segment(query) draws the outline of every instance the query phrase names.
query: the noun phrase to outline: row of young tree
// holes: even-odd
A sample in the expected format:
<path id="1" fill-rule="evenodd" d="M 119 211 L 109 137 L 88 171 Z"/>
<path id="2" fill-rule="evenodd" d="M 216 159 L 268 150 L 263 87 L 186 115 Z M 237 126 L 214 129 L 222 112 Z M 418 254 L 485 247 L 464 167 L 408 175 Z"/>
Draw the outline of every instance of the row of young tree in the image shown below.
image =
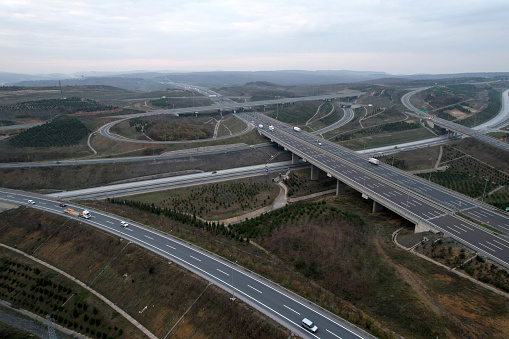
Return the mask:
<path id="1" fill-rule="evenodd" d="M 19 113 L 27 113 L 32 115 L 47 114 L 51 113 L 54 114 L 68 114 L 80 111 L 89 112 L 114 109 L 115 107 L 111 105 L 103 105 L 92 99 L 84 99 L 77 97 L 70 97 L 72 98 L 60 99 L 45 99 L 25 102 L 4 106 L 0 106 L 0 114 Z"/>
<path id="2" fill-rule="evenodd" d="M 395 132 L 416 129 L 421 127 L 418 122 L 411 122 L 411 123 L 404 121 L 400 121 L 396 122 L 390 123 L 374 126 L 369 128 L 366 128 L 349 133 L 346 133 L 336 137 L 335 141 L 356 139 L 360 137 L 372 135 L 384 132 Z"/>
<path id="3" fill-rule="evenodd" d="M 488 93 L 489 97 L 489 104 L 485 109 L 480 112 L 465 119 L 456 122 L 462 125 L 469 127 L 473 127 L 481 124 L 491 119 L 497 115 L 500 111 L 501 107 L 501 95 L 498 91 L 494 90 L 490 90 Z"/>
<path id="4" fill-rule="evenodd" d="M 124 205 L 158 215 L 162 215 L 179 222 L 185 224 L 200 228 L 212 233 L 219 234 L 230 237 L 242 242 L 247 241 L 251 238 L 264 237 L 277 228 L 289 221 L 294 221 L 303 217 L 310 218 L 320 215 L 326 211 L 334 215 L 354 219 L 362 224 L 364 221 L 359 216 L 325 205 L 325 201 L 319 202 L 308 202 L 284 206 L 286 207 L 252 218 L 240 223 L 229 225 L 227 228 L 223 223 L 207 222 L 200 220 L 194 215 L 183 213 L 178 210 L 158 207 L 153 204 L 149 204 L 138 201 L 127 200 L 120 198 L 108 198 L 107 201 L 111 203 Z"/>
<path id="5" fill-rule="evenodd" d="M 77 144 L 88 135 L 90 131 L 82 122 L 75 118 L 66 119 L 60 118 L 41 125 L 30 128 L 9 139 L 10 144 L 16 147 L 59 147 Z"/>

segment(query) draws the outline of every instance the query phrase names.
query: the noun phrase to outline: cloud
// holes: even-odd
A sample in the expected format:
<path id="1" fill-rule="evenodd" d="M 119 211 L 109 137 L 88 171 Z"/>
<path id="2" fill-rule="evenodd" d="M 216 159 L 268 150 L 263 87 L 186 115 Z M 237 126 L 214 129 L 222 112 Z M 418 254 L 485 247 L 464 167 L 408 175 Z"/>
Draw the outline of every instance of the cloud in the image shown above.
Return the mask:
<path id="1" fill-rule="evenodd" d="M 394 57 L 401 70 L 415 68 L 415 73 L 443 69 L 449 62 L 443 58 L 447 57 L 465 61 L 464 68 L 475 67 L 477 71 L 488 66 L 504 72 L 506 66 L 498 56 L 508 54 L 508 48 L 504 42 L 509 23 L 509 4 L 505 1 L 411 1 L 393 0 L 327 1 L 210 0 L 170 1 L 165 0 L 129 1 L 62 1 L 58 0 L 40 1 L 27 0 L 23 1 L 3 1 L 0 5 L 0 43 L 3 71 L 36 72 L 80 71 L 85 66 L 101 70 L 122 65 L 139 69 L 155 69 L 163 64 L 172 69 L 193 67 L 197 70 L 216 69 L 274 69 L 275 64 L 284 69 L 343 69 L 355 66 L 365 69 L 387 71 L 388 63 L 380 62 Z M 420 60 L 433 60 L 433 64 L 420 65 L 402 57 L 404 55 Z"/>

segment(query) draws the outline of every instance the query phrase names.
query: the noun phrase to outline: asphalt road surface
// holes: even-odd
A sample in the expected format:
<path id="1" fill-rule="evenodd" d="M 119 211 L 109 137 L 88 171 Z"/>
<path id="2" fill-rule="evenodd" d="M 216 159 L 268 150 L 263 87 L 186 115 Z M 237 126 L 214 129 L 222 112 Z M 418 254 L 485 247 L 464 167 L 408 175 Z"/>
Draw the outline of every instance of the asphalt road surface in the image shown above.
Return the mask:
<path id="1" fill-rule="evenodd" d="M 84 208 L 70 203 L 65 207 L 60 207 L 58 201 L 23 192 L 0 190 L 0 199 L 32 208 L 36 208 L 52 213 L 64 215 L 80 221 L 133 242 L 178 264 L 199 275 L 252 306 L 302 337 L 309 338 L 353 339 L 373 337 L 352 325 L 292 293 L 251 272 L 247 271 L 233 262 L 235 258 L 230 262 L 194 246 L 121 217 L 90 209 L 92 218 L 88 220 L 71 216 L 62 212 L 66 208 L 71 208 L 79 212 Z M 308 332 L 301 327 L 301 322 L 303 318 L 311 319 L 319 328 L 316 334 Z M 130 225 L 125 228 L 120 225 L 120 221 L 127 221 Z M 33 200 L 35 204 L 28 204 L 28 200 Z"/>
<path id="2" fill-rule="evenodd" d="M 466 198 L 455 192 L 434 184 L 405 172 L 383 164 L 371 165 L 366 157 L 305 132 L 297 132 L 287 125 L 258 113 L 243 113 L 238 115 L 247 122 L 266 126 L 273 125 L 275 130 L 271 131 L 266 127 L 259 129 L 263 134 L 348 185 L 362 192 L 391 210 L 415 222 L 430 226 L 448 235 L 471 248 L 480 252 L 509 268 L 509 239 L 506 234 L 498 235 L 460 217 L 455 214 L 460 212 L 475 220 L 478 220 L 506 233 L 509 229 L 509 217 Z"/>
<path id="3" fill-rule="evenodd" d="M 171 177 L 119 184 L 54 193 L 47 195 L 56 199 L 72 200 L 85 199 L 102 199 L 112 197 L 123 196 L 184 187 L 243 178 L 265 175 L 265 165 L 251 166 L 194 174 Z M 282 173 L 289 169 L 297 169 L 309 167 L 309 164 L 304 164 L 292 165 L 291 162 L 280 162 L 278 163 L 267 164 L 270 173 Z"/>

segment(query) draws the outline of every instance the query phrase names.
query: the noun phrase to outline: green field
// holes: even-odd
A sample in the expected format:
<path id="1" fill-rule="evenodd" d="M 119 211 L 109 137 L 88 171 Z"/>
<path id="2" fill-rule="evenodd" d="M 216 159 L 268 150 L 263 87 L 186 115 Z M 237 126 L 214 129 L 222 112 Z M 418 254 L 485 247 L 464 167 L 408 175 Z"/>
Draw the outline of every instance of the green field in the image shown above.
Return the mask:
<path id="1" fill-rule="evenodd" d="M 129 200 L 136 201 L 150 205 L 171 210 L 176 210 L 186 214 L 193 215 L 209 220 L 221 220 L 247 213 L 247 212 L 271 205 L 279 193 L 279 187 L 272 182 L 269 177 L 263 176 L 250 178 L 192 187 L 190 188 L 175 189 L 131 196 L 130 195 Z"/>

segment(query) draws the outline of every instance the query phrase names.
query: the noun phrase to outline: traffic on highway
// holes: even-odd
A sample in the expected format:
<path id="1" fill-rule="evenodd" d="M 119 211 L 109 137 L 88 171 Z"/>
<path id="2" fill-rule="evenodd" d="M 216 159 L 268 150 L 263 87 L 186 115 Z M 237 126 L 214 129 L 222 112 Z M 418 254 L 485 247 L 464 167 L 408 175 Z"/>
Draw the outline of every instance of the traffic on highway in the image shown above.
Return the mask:
<path id="1" fill-rule="evenodd" d="M 373 338 L 372 336 L 313 304 L 259 276 L 213 254 L 172 237 L 149 228 L 130 220 L 89 208 L 90 218 L 85 218 L 64 212 L 65 209 L 84 210 L 80 205 L 68 204 L 64 207 L 59 206 L 61 202 L 39 195 L 35 196 L 29 193 L 0 189 L 0 199 L 15 204 L 63 215 L 90 225 L 123 238 L 137 244 L 174 262 L 197 274 L 232 294 L 232 298 L 238 298 L 254 307 L 263 313 L 283 324 L 299 336 L 313 338 Z M 316 333 L 308 331 L 301 325 L 304 318 L 310 319 L 319 329 Z"/>
<path id="2" fill-rule="evenodd" d="M 509 239 L 504 235 L 498 235 L 460 217 L 454 214 L 460 212 L 476 220 L 483 218 L 487 219 L 492 227 L 498 227 L 504 231 L 509 230 L 509 218 L 502 214 L 482 206 L 478 206 L 472 201 L 464 198 L 457 193 L 438 186 L 404 172 L 382 164 L 375 166 L 369 163 L 367 158 L 344 148 L 302 131 L 297 132 L 290 127 L 276 120 L 257 113 L 240 113 L 239 117 L 249 123 L 253 123 L 257 126 L 269 125 L 274 126 L 274 130 L 259 128 L 260 132 L 269 138 L 325 172 L 360 191 L 379 203 L 417 224 L 421 223 L 448 235 L 471 248 L 486 255 L 504 266 L 509 268 Z M 323 143 L 320 147 L 317 142 Z"/>

